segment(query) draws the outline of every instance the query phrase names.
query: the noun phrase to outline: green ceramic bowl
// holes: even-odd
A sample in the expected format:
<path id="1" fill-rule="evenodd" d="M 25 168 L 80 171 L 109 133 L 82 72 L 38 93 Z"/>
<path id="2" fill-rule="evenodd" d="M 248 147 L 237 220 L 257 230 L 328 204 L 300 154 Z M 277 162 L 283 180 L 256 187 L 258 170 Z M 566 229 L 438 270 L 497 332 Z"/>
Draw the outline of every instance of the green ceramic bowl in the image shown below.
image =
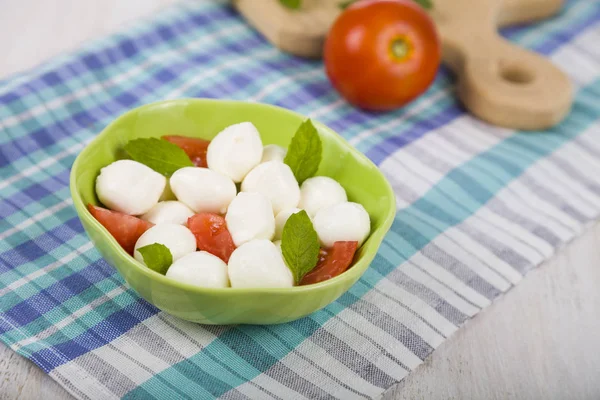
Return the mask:
<path id="1" fill-rule="evenodd" d="M 122 148 L 131 139 L 176 134 L 210 139 L 228 125 L 250 120 L 259 130 L 264 144 L 277 144 L 287 148 L 296 129 L 305 117 L 285 109 L 256 103 L 202 99 L 182 99 L 145 105 L 120 116 L 86 147 L 76 159 L 71 171 L 70 190 L 76 210 L 86 231 L 106 261 L 117 269 L 127 283 L 145 299 L 162 310 L 186 320 L 208 324 L 275 324 L 298 319 L 324 307 L 336 299 L 352 286 L 367 269 L 391 224 L 395 214 L 395 199 L 391 187 L 377 167 L 336 133 L 322 124 L 315 122 L 323 143 L 323 158 L 318 173 L 336 179 L 346 190 L 350 200 L 361 203 L 369 213 L 372 224 L 370 236 L 358 252 L 355 264 L 346 272 L 337 277 L 318 284 L 291 288 L 271 289 L 252 289 L 232 288 L 216 289 L 200 288 L 174 281 L 149 269 L 135 260 L 123 250 L 103 226 L 86 209 L 86 203 L 99 204 L 94 187 L 96 178 L 101 168 L 120 158 L 125 158 Z"/>

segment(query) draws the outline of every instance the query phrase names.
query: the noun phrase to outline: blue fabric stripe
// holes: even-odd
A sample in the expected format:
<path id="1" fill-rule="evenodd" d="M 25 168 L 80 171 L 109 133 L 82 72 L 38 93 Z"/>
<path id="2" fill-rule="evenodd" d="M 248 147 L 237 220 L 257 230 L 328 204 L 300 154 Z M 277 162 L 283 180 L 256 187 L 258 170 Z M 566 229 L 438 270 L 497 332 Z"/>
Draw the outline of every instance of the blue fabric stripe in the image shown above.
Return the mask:
<path id="1" fill-rule="evenodd" d="M 107 344 L 127 331 L 137 324 L 157 313 L 158 309 L 143 300 L 139 297 L 135 302 L 119 310 L 75 338 L 66 342 L 54 345 L 53 347 L 36 352 L 30 355 L 31 359 L 47 373 L 61 364 L 78 357 L 94 349 Z"/>
<path id="2" fill-rule="evenodd" d="M 44 314 L 52 310 L 56 307 L 62 307 L 64 302 L 78 295 L 98 282 L 114 274 L 114 268 L 99 268 L 106 264 L 102 261 L 98 260 L 76 274 L 72 274 L 55 283 L 48 288 L 40 289 L 38 293 L 7 310 L 3 311 L 4 317 L 9 319 L 15 324 L 19 326 L 23 326 L 28 324 L 39 318 Z M 5 333 L 0 327 L 0 335 Z"/>
<path id="3" fill-rule="evenodd" d="M 457 102 L 453 102 L 433 119 L 429 119 L 426 124 L 419 124 L 413 125 L 405 132 L 400 136 L 396 134 L 385 139 L 366 151 L 366 155 L 377 164 L 381 163 L 384 159 L 388 157 L 396 151 L 426 134 L 431 131 L 445 125 L 452 120 L 463 114 L 462 110 Z M 562 30 L 549 39 L 546 38 L 538 44 L 533 46 L 533 49 L 538 51 L 543 54 L 549 54 L 562 45 L 569 42 L 579 33 L 583 30 L 598 23 L 600 16 L 600 3 L 596 3 L 597 6 L 591 8 L 584 15 L 584 19 L 576 25 L 567 27 L 567 30 Z"/>
<path id="4" fill-rule="evenodd" d="M 122 93 L 116 97 L 116 103 L 110 102 L 104 106 L 114 105 L 119 112 L 123 112 L 137 103 L 137 98 L 131 93 L 141 89 L 138 87 L 126 92 Z M 66 134 L 60 136 L 60 130 L 56 130 L 57 136 L 46 133 L 49 128 L 36 131 L 31 136 L 44 147 L 48 146 L 57 142 L 61 138 L 65 138 Z M 12 162 L 18 160 L 5 155 L 14 154 L 15 148 L 24 145 L 17 139 L 14 144 L 8 143 L 0 146 L 0 168 L 4 167 Z M 331 86 L 327 83 L 322 82 L 316 87 L 309 86 L 304 88 L 310 95 L 311 99 L 317 98 L 331 91 Z M 74 122 L 79 124 L 92 123 L 96 121 L 90 117 L 91 110 L 85 110 L 80 113 L 75 115 L 64 123 Z M 557 46 L 566 42 L 577 32 L 577 28 L 572 28 L 563 35 L 560 35 L 560 40 L 553 41 L 554 44 L 547 44 L 541 47 L 546 48 L 550 51 Z M 305 101 L 301 98 L 295 101 L 293 96 L 290 96 L 280 103 L 282 106 L 294 109 L 298 109 Z M 248 51 L 252 44 L 246 46 L 242 43 L 232 43 L 229 50 L 235 54 L 242 50 Z M 192 95 L 211 97 L 211 90 L 209 87 L 207 90 L 195 92 Z M 600 10 L 588 14 L 587 24 L 593 23 L 593 18 L 597 18 L 597 14 Z M 254 44 L 263 45 L 264 41 L 256 36 L 253 37 Z M 160 81 L 162 85 L 169 82 L 169 75 L 161 74 L 168 81 Z M 32 152 L 36 148 L 25 148 L 23 152 Z M 281 69 L 283 66 L 273 66 L 273 69 Z M 241 89 L 230 86 L 232 91 Z M 217 91 L 221 96 L 223 87 L 218 88 L 222 91 Z M 211 53 L 211 58 L 216 56 Z M 588 26 L 584 24 L 582 28 Z M 337 129 L 335 125 L 332 126 Z"/>
<path id="5" fill-rule="evenodd" d="M 178 10 L 162 18 L 160 23 L 141 28 L 134 34 L 108 39 L 49 68 L 16 78 L 23 82 L 0 81 L 0 120 L 22 114 L 23 120 L 7 129 L 0 139 L 0 173 L 8 178 L 93 136 L 115 116 L 136 105 L 163 98 L 204 71 L 219 68 L 218 72 L 186 88 L 182 95 L 246 99 L 273 83 L 282 84 L 260 100 L 310 114 L 339 100 L 317 62 L 307 62 L 275 52 L 253 31 L 245 27 L 231 9 L 213 5 Z M 387 312 L 359 300 L 400 264 L 427 246 L 443 231 L 467 220 L 523 171 L 584 131 L 598 117 L 596 100 L 600 94 L 600 81 L 594 82 L 578 92 L 572 115 L 560 125 L 538 136 L 516 134 L 454 169 L 409 207 L 400 211 L 373 264 L 357 284 L 327 308 L 301 320 L 279 326 L 234 328 L 226 331 L 197 354 L 164 370 L 126 396 L 130 398 L 201 397 L 211 398 L 227 392 L 275 366 L 293 376 L 278 362 L 348 306 L 379 323 L 423 360 L 433 348 L 404 325 L 386 322 Z M 159 311 L 129 290 L 122 292 L 122 278 L 100 258 L 93 249 L 4 295 L 0 309 L 0 340 L 11 345 L 44 332 L 49 336 L 20 348 L 19 352 L 35 361 L 47 372 L 107 344 Z M 379 164 L 398 149 L 462 115 L 462 111 L 450 96 L 451 76 L 443 68 L 433 86 L 418 102 L 401 111 L 378 116 L 355 110 L 344 103 L 320 118 L 350 140 L 363 131 L 387 124 L 380 133 L 357 142 L 357 147 Z M 66 256 L 88 241 L 70 206 L 19 230 L 0 242 L 0 289 Z M 4 232 L 68 198 L 68 169 L 75 156 L 66 154 L 61 160 L 3 189 L 0 199 L 0 232 Z M 600 18 L 600 3 L 572 2 L 565 7 L 563 20 L 557 19 L 535 29 L 515 28 L 503 31 L 508 37 L 548 55 L 583 31 L 594 26 Z M 34 117 L 25 112 L 97 83 L 106 84 L 116 75 L 130 70 L 156 52 L 180 49 L 187 41 L 235 26 L 241 33 L 223 37 L 213 44 L 203 44 L 150 65 L 145 71 L 111 87 L 43 111 Z M 480 294 L 492 299 L 500 292 L 467 268 L 457 264 L 443 266 Z M 429 303 L 456 324 L 467 317 L 434 298 Z M 423 105 L 426 100 L 432 104 L 417 116 L 405 118 L 407 112 Z M 243 65 L 223 68 L 226 62 L 253 54 Z M 102 303 L 74 319 L 69 318 L 92 301 Z M 531 267 L 523 258 L 514 267 L 522 272 Z M 58 332 L 46 331 L 58 322 L 65 325 Z M 323 371 L 334 379 L 335 372 Z"/>
<path id="6" fill-rule="evenodd" d="M 73 59 L 53 70 L 44 73 L 34 79 L 30 80 L 7 92 L 0 95 L 0 104 L 8 105 L 21 98 L 32 93 L 30 86 L 51 88 L 63 82 L 60 76 L 61 71 L 71 68 L 76 64 L 83 63 L 86 67 L 86 71 L 92 74 L 96 71 L 113 67 L 123 62 L 127 63 L 149 51 L 160 51 L 162 46 L 168 47 L 171 41 L 176 37 L 174 30 L 180 35 L 191 34 L 197 34 L 199 28 L 209 32 L 213 26 L 225 20 L 230 20 L 235 17 L 235 12 L 229 8 L 216 8 L 198 2 L 198 6 L 193 9 L 185 8 L 191 14 L 177 13 L 175 21 L 164 22 L 151 26 L 149 31 L 139 34 L 134 37 L 122 37 L 101 51 L 90 52 L 84 51 Z M 2 81 L 0 81 L 0 92 L 2 89 Z"/>
<path id="7" fill-rule="evenodd" d="M 445 211 L 438 208 L 437 204 L 446 204 L 439 200 L 439 189 L 447 190 L 452 193 L 452 188 L 445 189 L 448 185 L 453 186 L 453 176 L 465 170 L 478 169 L 480 155 L 470 161 L 460 166 L 453 171 L 420 199 L 405 210 L 400 210 L 392 227 L 392 232 L 404 239 L 411 245 L 409 249 L 403 249 L 402 253 L 386 253 L 385 258 L 393 265 L 398 265 L 428 244 L 434 239 L 437 233 L 433 233 L 428 236 L 421 236 L 423 232 L 419 235 L 423 239 L 415 242 L 414 231 L 407 232 L 405 228 L 409 226 L 406 222 L 407 210 L 414 208 L 434 216 L 447 227 L 456 225 L 475 213 L 480 208 L 480 204 L 472 203 L 473 208 L 458 209 L 456 214 L 449 214 Z M 556 136 L 557 142 L 547 148 L 545 152 L 541 152 L 529 159 L 520 159 L 518 167 L 520 173 L 533 163 L 580 133 L 583 129 L 573 130 L 568 134 L 564 134 L 564 128 L 576 123 L 586 126 L 594 122 L 595 116 L 586 112 L 577 100 L 571 114 L 562 124 L 543 134 Z M 291 348 L 298 346 L 303 340 L 311 335 L 325 322 L 337 314 L 321 310 L 306 318 L 290 323 L 303 333 L 300 337 L 286 337 Z M 262 355 L 260 360 L 254 360 L 253 354 L 263 354 L 265 350 L 247 341 L 244 350 L 236 355 L 249 362 L 256 363 L 253 377 L 271 367 L 278 359 Z M 364 285 L 363 278 L 337 301 L 348 307 L 355 303 L 380 279 L 373 278 L 370 285 Z M 231 346 L 236 344 L 228 340 L 225 334 L 220 339 L 213 342 L 203 350 L 215 353 L 231 351 Z M 506 149 L 514 146 L 515 137 L 521 137 L 525 140 L 536 140 L 534 135 L 528 133 L 517 135 L 507 139 L 484 153 L 494 153 L 499 149 Z M 581 91 L 584 97 L 587 91 L 597 91 L 600 80 Z M 390 242 L 389 235 L 384 241 L 386 246 L 393 248 L 398 248 L 398 242 Z M 494 193 L 482 191 L 479 195 L 482 200 L 485 196 L 491 198 Z M 431 350 L 424 342 L 421 346 L 423 354 L 428 354 Z M 310 321 L 320 317 L 325 313 L 321 324 L 315 324 Z M 499 182 L 496 186 L 496 191 L 504 187 Z M 490 288 L 494 297 L 500 292 Z M 516 175 L 505 181 L 504 185 L 517 176 Z M 479 185 L 477 185 L 471 190 L 476 191 Z M 145 389 L 145 385 L 141 385 L 140 390 Z"/>
<path id="8" fill-rule="evenodd" d="M 90 109 L 84 109 L 62 121 L 57 122 L 49 126 L 42 127 L 25 137 L 19 137 L 12 141 L 0 145 L 0 169 L 8 166 L 28 154 L 34 153 L 38 150 L 52 146 L 64 139 L 71 137 L 73 133 L 78 131 L 82 128 L 99 122 L 99 115 L 105 116 L 105 109 L 110 109 L 115 114 L 120 114 L 141 103 L 140 99 L 141 95 L 148 96 L 158 99 L 158 93 L 155 87 L 148 85 L 148 82 L 157 81 L 166 88 L 176 80 L 181 80 L 180 76 L 173 73 L 166 74 L 164 69 L 147 78 L 138 85 L 126 91 L 121 92 L 110 98 L 105 102 Z M 213 86 L 202 90 L 196 94 L 202 97 L 211 97 L 211 90 L 219 93 L 224 87 Z M 240 44 L 250 47 L 263 43 L 255 36 Z M 63 129 L 63 125 L 78 127 L 75 130 Z"/>
<path id="9" fill-rule="evenodd" d="M 78 218 L 74 217 L 63 224 L 55 228 L 32 240 L 25 242 L 18 246 L 5 252 L 0 254 L 0 272 L 8 271 L 10 269 L 28 262 L 38 259 L 78 234 L 85 233 Z"/>

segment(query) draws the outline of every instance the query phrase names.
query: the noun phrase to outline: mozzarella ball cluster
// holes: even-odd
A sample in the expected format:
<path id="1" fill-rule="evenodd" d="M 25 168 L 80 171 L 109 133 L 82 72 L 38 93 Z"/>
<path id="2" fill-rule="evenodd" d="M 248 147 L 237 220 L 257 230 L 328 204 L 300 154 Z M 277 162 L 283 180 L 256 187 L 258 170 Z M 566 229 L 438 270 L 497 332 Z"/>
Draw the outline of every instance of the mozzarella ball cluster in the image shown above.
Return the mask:
<path id="1" fill-rule="evenodd" d="M 349 202 L 344 188 L 330 177 L 318 176 L 308 179 L 300 186 L 290 168 L 284 161 L 286 150 L 278 145 L 263 146 L 258 130 L 251 122 L 244 122 L 226 127 L 209 144 L 206 155 L 208 168 L 186 167 L 176 170 L 169 179 L 140 163 L 130 160 L 118 160 L 102 169 L 96 181 L 96 192 L 101 202 L 110 209 L 141 218 L 155 225 L 140 236 L 135 246 L 134 258 L 144 264 L 139 248 L 156 243 L 166 246 L 172 254 L 173 262 L 165 274 L 169 278 L 196 286 L 216 288 L 229 286 L 242 288 L 289 287 L 294 285 L 293 274 L 284 261 L 281 250 L 281 239 L 284 226 L 291 215 L 305 209 L 311 219 L 322 246 L 329 249 L 336 241 L 356 241 L 361 245 L 370 232 L 370 216 L 360 204 Z M 187 226 L 188 219 L 201 211 L 223 215 L 235 248 L 227 263 L 207 251 L 198 251 L 196 238 Z"/>

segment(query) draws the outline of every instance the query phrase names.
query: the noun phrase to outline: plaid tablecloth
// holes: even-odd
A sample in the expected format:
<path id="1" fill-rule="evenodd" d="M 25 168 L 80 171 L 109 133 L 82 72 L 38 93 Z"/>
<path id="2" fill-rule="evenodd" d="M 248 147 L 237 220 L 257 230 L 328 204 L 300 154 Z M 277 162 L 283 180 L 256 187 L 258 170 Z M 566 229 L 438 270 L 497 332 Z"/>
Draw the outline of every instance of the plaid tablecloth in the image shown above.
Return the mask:
<path id="1" fill-rule="evenodd" d="M 489 126 L 465 114 L 454 98 L 452 78 L 443 68 L 430 90 L 412 105 L 393 113 L 371 115 L 349 107 L 332 89 L 319 62 L 304 61 L 279 52 L 245 24 L 228 5 L 202 1 L 189 2 L 163 11 L 157 18 L 0 83 L 0 339 L 18 353 L 36 363 L 75 396 L 83 399 L 147 398 L 372 398 L 402 379 L 466 321 L 522 279 L 528 271 L 547 259 L 600 214 L 600 2 L 589 0 L 569 1 L 560 16 L 529 28 L 512 28 L 503 32 L 512 40 L 546 55 L 567 72 L 577 87 L 572 112 L 563 123 L 545 132 L 523 133 Z M 392 229 L 364 277 L 336 302 L 304 319 L 277 326 L 201 326 L 171 317 L 141 299 L 99 255 L 80 226 L 69 197 L 69 170 L 77 153 L 111 120 L 132 107 L 157 100 L 184 96 L 229 98 L 272 103 L 309 115 L 329 125 L 377 163 L 395 188 L 399 210 Z"/>

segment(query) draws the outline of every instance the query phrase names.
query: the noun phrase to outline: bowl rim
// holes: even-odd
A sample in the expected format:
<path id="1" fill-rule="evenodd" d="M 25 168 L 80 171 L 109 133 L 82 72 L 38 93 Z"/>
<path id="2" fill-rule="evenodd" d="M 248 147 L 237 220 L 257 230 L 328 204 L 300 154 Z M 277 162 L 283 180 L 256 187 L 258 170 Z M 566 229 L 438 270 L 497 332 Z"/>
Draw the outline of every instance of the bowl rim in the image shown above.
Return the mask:
<path id="1" fill-rule="evenodd" d="M 385 205 L 387 209 L 380 227 L 370 234 L 366 241 L 372 240 L 376 242 L 376 249 L 371 253 L 366 253 L 353 265 L 343 273 L 333 278 L 315 284 L 282 288 L 210 288 L 197 286 L 183 282 L 177 281 L 150 269 L 138 261 L 123 249 L 103 225 L 92 216 L 78 191 L 76 175 L 83 158 L 89 152 L 108 135 L 109 131 L 122 120 L 134 113 L 158 106 L 185 103 L 217 103 L 231 105 L 241 104 L 267 108 L 275 112 L 286 113 L 304 119 L 309 117 L 282 107 L 264 103 L 239 100 L 233 100 L 202 98 L 180 98 L 182 99 L 163 100 L 145 104 L 127 111 L 114 119 L 90 142 L 78 154 L 71 168 L 69 185 L 71 197 L 79 218 L 84 220 L 98 231 L 101 235 L 116 252 L 117 256 L 133 268 L 150 279 L 177 289 L 194 292 L 198 294 L 261 294 L 266 293 L 283 295 L 287 294 L 307 292 L 337 286 L 344 281 L 352 280 L 357 281 L 365 272 L 374 258 L 386 234 L 392 225 L 396 212 L 395 194 L 389 182 L 378 167 L 367 157 L 348 142 L 339 134 L 319 121 L 311 119 L 313 123 L 319 132 L 325 131 L 351 153 L 355 157 L 376 168 L 379 173 L 384 178 L 385 186 L 389 201 Z"/>

